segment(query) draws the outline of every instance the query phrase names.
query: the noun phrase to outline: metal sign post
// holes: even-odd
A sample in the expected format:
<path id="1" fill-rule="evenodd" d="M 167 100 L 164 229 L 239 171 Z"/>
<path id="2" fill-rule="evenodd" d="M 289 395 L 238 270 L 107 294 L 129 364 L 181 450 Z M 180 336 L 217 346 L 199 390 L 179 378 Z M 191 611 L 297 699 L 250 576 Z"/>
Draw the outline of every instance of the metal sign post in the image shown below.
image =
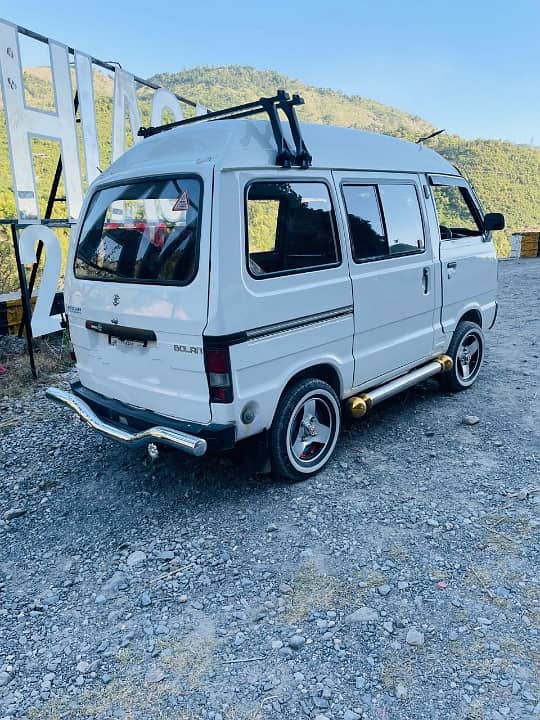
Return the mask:
<path id="1" fill-rule="evenodd" d="M 23 312 L 22 324 L 24 327 L 26 334 L 27 345 L 31 369 L 34 380 L 37 380 L 37 374 L 33 350 L 33 339 L 31 321 L 32 315 L 31 302 L 27 284 L 25 269 L 20 259 L 19 241 L 16 223 L 11 223 L 11 231 L 14 251 L 17 267 L 20 287 Z M 19 337 L 22 337 L 20 332 Z"/>

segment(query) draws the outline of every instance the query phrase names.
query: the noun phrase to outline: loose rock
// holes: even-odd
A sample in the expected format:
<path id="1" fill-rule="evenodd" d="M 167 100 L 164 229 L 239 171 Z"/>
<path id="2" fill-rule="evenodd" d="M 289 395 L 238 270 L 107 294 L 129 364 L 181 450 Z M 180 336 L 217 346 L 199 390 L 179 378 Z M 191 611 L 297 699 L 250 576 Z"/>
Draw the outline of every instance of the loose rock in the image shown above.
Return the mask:
<path id="1" fill-rule="evenodd" d="M 306 638 L 302 636 L 298 635 L 293 635 L 288 641 L 288 645 L 294 650 L 300 650 L 304 646 L 306 642 Z"/>
<path id="2" fill-rule="evenodd" d="M 0 687 L 6 686 L 11 680 L 12 679 L 10 674 L 6 672 L 0 672 Z"/>
<path id="3" fill-rule="evenodd" d="M 396 697 L 401 700 L 407 698 L 408 692 L 407 687 L 402 684 L 398 684 L 396 687 Z"/>
<path id="4" fill-rule="evenodd" d="M 415 646 L 420 646 L 424 645 L 424 633 L 420 632 L 413 628 L 411 628 L 407 633 L 406 637 L 406 641 L 408 645 Z"/>
<path id="5" fill-rule="evenodd" d="M 12 508 L 4 512 L 3 516 L 5 521 L 9 521 L 15 519 L 24 515 L 27 511 L 23 508 Z"/>
<path id="6" fill-rule="evenodd" d="M 133 567 L 145 561 L 147 557 L 145 553 L 139 550 L 138 550 L 131 553 L 128 557 L 126 561 L 127 567 Z"/>
<path id="7" fill-rule="evenodd" d="M 106 598 L 110 598 L 117 594 L 119 590 L 127 588 L 126 576 L 122 572 L 116 571 L 110 579 L 103 584 L 101 590 L 101 595 Z"/>
<path id="8" fill-rule="evenodd" d="M 153 668 L 145 675 L 145 682 L 152 684 L 158 683 L 165 679 L 166 675 L 165 671 L 161 668 Z"/>
<path id="9" fill-rule="evenodd" d="M 369 623 L 376 622 L 379 617 L 379 613 L 374 609 L 367 606 L 363 606 L 358 609 L 346 617 L 346 622 L 353 624 L 360 623 Z"/>

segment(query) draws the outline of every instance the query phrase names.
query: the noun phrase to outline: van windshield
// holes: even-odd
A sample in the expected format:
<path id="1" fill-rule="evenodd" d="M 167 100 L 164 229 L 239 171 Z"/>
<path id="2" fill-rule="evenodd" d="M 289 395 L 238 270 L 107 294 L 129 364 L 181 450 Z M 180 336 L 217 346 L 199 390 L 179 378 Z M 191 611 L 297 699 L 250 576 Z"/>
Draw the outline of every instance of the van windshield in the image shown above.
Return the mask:
<path id="1" fill-rule="evenodd" d="M 202 181 L 196 177 L 184 177 L 175 179 L 156 179 L 105 188 L 97 192 L 92 199 L 83 224 L 75 257 L 75 276 L 82 279 L 139 283 L 185 285 L 192 281 L 197 271 L 200 238 Z"/>

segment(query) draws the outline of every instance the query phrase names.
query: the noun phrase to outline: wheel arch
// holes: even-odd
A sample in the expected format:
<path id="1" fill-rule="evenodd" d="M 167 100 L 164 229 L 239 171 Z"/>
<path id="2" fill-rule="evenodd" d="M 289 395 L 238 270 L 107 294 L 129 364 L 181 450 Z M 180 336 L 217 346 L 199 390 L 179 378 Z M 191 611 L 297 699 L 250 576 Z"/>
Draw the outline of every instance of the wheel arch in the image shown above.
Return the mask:
<path id="1" fill-rule="evenodd" d="M 294 374 L 288 381 L 282 391 L 280 398 L 288 388 L 299 380 L 307 378 L 319 379 L 329 384 L 335 391 L 339 399 L 341 399 L 343 385 L 341 377 L 337 369 L 329 363 L 320 363 L 303 369 Z"/>
<path id="2" fill-rule="evenodd" d="M 272 424 L 278 405 L 285 392 L 295 383 L 302 379 L 310 378 L 319 379 L 327 383 L 333 388 L 337 395 L 340 402 L 341 402 L 344 385 L 343 379 L 338 369 L 331 362 L 320 362 L 295 371 L 283 386 L 277 400 L 275 401 L 268 427 Z"/>
<path id="3" fill-rule="evenodd" d="M 456 327 L 460 322 L 467 321 L 473 322 L 482 328 L 483 324 L 482 312 L 478 309 L 471 308 L 460 317 Z"/>

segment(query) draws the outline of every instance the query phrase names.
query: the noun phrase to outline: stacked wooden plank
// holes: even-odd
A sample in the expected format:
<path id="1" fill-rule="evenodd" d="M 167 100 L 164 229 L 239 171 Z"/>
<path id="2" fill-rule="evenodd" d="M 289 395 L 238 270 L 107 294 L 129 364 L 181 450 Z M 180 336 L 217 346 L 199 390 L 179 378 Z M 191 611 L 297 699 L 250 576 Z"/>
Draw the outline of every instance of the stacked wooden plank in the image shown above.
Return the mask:
<path id="1" fill-rule="evenodd" d="M 521 234 L 521 251 L 520 256 L 523 258 L 527 258 L 538 257 L 539 251 L 539 242 L 540 232 L 525 232 Z"/>
<path id="2" fill-rule="evenodd" d="M 510 242 L 511 248 L 510 257 L 517 258 L 535 258 L 540 256 L 540 231 L 531 231 L 533 230 L 512 234 Z"/>
<path id="3" fill-rule="evenodd" d="M 0 336 L 18 333 L 19 328 L 23 315 L 23 309 L 21 297 L 19 292 L 15 292 L 0 295 Z M 63 292 L 57 292 L 54 297 L 50 315 L 65 313 L 64 306 Z M 34 309 L 37 299 L 37 295 L 33 295 L 31 299 L 32 310 Z"/>
<path id="4" fill-rule="evenodd" d="M 17 334 L 20 323 L 22 320 L 22 303 L 19 292 L 0 295 L 0 336 L 10 334 Z M 32 299 L 32 307 L 34 307 L 37 299 L 35 295 Z"/>

